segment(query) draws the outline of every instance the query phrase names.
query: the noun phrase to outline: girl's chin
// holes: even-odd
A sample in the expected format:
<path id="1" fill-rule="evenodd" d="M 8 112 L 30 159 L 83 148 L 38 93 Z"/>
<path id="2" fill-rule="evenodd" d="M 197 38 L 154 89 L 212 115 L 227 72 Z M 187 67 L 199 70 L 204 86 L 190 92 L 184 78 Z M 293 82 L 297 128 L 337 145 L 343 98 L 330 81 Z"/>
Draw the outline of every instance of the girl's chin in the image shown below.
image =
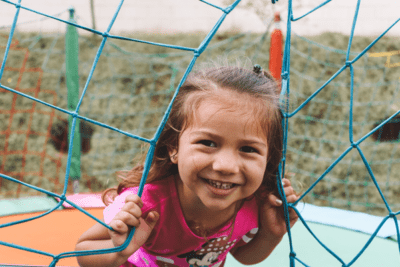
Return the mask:
<path id="1" fill-rule="evenodd" d="M 238 202 L 225 199 L 211 199 L 207 197 L 205 199 L 201 199 L 204 206 L 209 210 L 215 212 L 219 212 L 228 210 Z"/>

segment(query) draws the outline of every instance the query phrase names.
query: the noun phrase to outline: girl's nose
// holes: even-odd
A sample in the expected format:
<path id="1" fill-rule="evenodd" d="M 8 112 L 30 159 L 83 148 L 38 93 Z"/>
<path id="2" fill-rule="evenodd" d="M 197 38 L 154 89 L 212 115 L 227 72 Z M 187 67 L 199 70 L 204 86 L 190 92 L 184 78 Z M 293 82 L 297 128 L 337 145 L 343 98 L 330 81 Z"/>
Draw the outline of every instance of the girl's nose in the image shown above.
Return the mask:
<path id="1" fill-rule="evenodd" d="M 224 174 L 231 174 L 238 173 L 239 171 L 239 164 L 237 156 L 233 153 L 228 151 L 224 152 L 221 151 L 221 152 L 215 155 L 213 163 L 213 170 L 216 171 L 220 172 Z"/>

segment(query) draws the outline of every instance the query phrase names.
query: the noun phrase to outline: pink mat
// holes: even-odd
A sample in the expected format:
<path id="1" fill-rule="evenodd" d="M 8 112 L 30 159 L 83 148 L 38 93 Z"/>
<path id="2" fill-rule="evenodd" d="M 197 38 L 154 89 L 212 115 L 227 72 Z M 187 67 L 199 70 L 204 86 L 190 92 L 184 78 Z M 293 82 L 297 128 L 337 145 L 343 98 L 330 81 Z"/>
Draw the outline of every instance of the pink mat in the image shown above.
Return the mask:
<path id="1" fill-rule="evenodd" d="M 83 193 L 79 193 L 79 194 L 68 195 L 66 200 L 68 200 L 79 206 L 83 208 L 96 208 L 105 207 L 104 203 L 102 201 L 101 197 L 101 193 L 86 193 L 88 194 Z M 63 207 L 68 208 L 72 208 L 72 206 L 64 201 L 63 206 Z"/>

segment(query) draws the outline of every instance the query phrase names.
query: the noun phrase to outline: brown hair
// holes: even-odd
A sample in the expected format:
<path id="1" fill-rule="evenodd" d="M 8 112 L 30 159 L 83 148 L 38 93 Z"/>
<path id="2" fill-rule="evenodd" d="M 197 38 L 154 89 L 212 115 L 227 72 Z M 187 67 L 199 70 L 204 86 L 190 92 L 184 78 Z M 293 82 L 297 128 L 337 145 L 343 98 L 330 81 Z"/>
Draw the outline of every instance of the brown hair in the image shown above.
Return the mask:
<path id="1" fill-rule="evenodd" d="M 178 174 L 178 170 L 177 165 L 172 163 L 170 159 L 169 151 L 178 150 L 179 138 L 181 133 L 189 126 L 192 119 L 197 108 L 204 99 L 217 90 L 230 90 L 244 97 L 248 97 L 252 100 L 251 104 L 255 110 L 267 137 L 268 147 L 268 153 L 267 164 L 262 185 L 257 191 L 255 195 L 264 198 L 271 192 L 277 193 L 276 178 L 276 174 L 281 159 L 282 153 L 283 138 L 281 125 L 282 117 L 279 106 L 279 87 L 270 74 L 265 71 L 258 73 L 241 67 L 224 66 L 208 68 L 198 71 L 192 71 L 182 86 L 173 104 L 168 121 L 164 128 L 156 145 L 153 162 L 148 174 L 147 183 L 149 183 L 169 177 L 169 176 Z M 122 180 L 117 188 L 106 190 L 103 194 L 103 200 L 107 205 L 106 194 L 113 192 L 114 195 L 118 194 L 125 188 L 139 185 L 142 175 L 144 165 L 140 164 L 129 171 L 122 171 L 118 173 L 119 178 Z"/>

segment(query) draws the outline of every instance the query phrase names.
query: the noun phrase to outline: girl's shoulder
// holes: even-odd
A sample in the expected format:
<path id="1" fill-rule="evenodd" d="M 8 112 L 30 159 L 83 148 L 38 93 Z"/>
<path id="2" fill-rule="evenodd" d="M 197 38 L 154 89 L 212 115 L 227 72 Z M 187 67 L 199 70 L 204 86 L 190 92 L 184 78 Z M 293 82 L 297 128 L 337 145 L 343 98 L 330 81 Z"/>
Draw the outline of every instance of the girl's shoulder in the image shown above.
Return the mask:
<path id="1" fill-rule="evenodd" d="M 175 177 L 171 176 L 164 179 L 153 181 L 150 183 L 145 183 L 142 195 L 142 199 L 144 202 L 144 198 L 147 198 L 155 196 L 159 196 L 170 195 L 171 191 L 175 191 L 175 185 L 174 178 Z M 127 195 L 132 194 L 138 194 L 139 189 L 139 185 L 135 187 L 130 187 L 124 188 L 121 192 L 118 197 L 123 197 L 124 199 Z"/>
<path id="2" fill-rule="evenodd" d="M 174 178 L 173 176 L 164 179 L 158 180 L 144 185 L 143 192 L 141 198 L 146 207 L 151 208 L 155 205 L 160 204 L 173 197 L 177 195 L 176 190 Z M 114 199 L 124 202 L 126 197 L 130 194 L 138 194 L 139 188 L 138 186 L 136 187 L 130 187 L 123 189 L 119 195 Z"/>
<path id="3" fill-rule="evenodd" d="M 173 178 L 168 177 L 164 179 L 147 184 L 145 184 L 141 198 L 144 204 L 142 211 L 143 215 L 146 215 L 149 211 L 153 210 L 157 210 L 164 209 L 165 204 L 169 201 L 176 202 L 172 199 L 177 196 Z M 104 216 L 105 220 L 111 220 L 115 215 L 122 207 L 125 203 L 126 197 L 131 194 L 138 194 L 139 187 L 128 187 L 123 189 L 119 195 L 115 197 L 112 203 L 105 208 L 104 212 Z"/>
<path id="4" fill-rule="evenodd" d="M 235 223 L 242 226 L 244 228 L 247 224 L 249 228 L 254 226 L 254 222 L 258 223 L 259 212 L 259 208 L 257 202 L 255 198 L 252 198 L 252 199 L 244 201 L 243 205 L 242 205 L 237 214 L 236 217 Z"/>

